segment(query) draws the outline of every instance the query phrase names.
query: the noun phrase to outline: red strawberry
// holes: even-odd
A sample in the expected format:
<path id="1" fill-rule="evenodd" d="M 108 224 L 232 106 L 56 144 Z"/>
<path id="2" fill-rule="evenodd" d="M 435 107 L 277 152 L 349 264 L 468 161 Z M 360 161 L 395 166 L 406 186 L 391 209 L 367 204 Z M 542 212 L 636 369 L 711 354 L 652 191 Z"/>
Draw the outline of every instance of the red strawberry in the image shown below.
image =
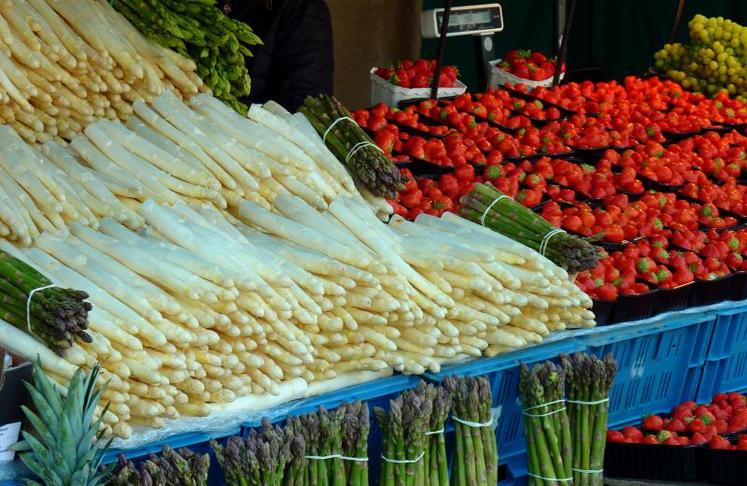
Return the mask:
<path id="1" fill-rule="evenodd" d="M 730 449 L 732 446 L 730 442 L 722 436 L 716 435 L 710 442 L 710 449 L 716 449 L 723 450 Z"/>
<path id="2" fill-rule="evenodd" d="M 690 441 L 692 445 L 703 445 L 707 443 L 708 443 L 708 439 L 699 432 L 695 432 L 692 436 L 691 441 Z"/>
<path id="3" fill-rule="evenodd" d="M 662 429 L 664 424 L 662 418 L 657 415 L 651 415 L 646 417 L 645 417 L 642 423 L 642 428 L 648 430 L 652 430 L 657 431 Z"/>
<path id="4" fill-rule="evenodd" d="M 681 436 L 677 439 L 680 446 L 686 446 L 691 444 L 690 438 L 686 436 Z"/>
<path id="5" fill-rule="evenodd" d="M 635 442 L 639 442 L 643 438 L 643 434 L 638 428 L 630 426 L 626 426 L 622 431 L 623 435 L 627 438 L 633 439 Z"/>
<path id="6" fill-rule="evenodd" d="M 707 430 L 707 426 L 700 418 L 696 418 L 690 422 L 687 427 L 687 430 L 697 433 L 703 433 Z"/>
<path id="7" fill-rule="evenodd" d="M 680 446 L 679 438 L 674 436 L 669 436 L 663 443 L 664 445 L 671 446 Z"/>
<path id="8" fill-rule="evenodd" d="M 713 422 L 713 425 L 716 429 L 719 434 L 727 433 L 729 429 L 729 424 L 724 420 L 723 420 L 718 419 Z"/>
<path id="9" fill-rule="evenodd" d="M 657 437 L 649 434 L 644 437 L 641 442 L 643 444 L 654 445 L 658 445 L 659 441 Z"/>
<path id="10" fill-rule="evenodd" d="M 665 430 L 661 430 L 657 435 L 657 439 L 658 439 L 660 443 L 662 443 L 669 439 L 678 437 L 677 436 L 677 434 L 673 432 Z"/>
<path id="11" fill-rule="evenodd" d="M 625 442 L 626 438 L 622 432 L 614 430 L 608 430 L 606 436 L 608 442 L 613 442 L 620 443 Z"/>
<path id="12" fill-rule="evenodd" d="M 673 432 L 682 432 L 686 430 L 686 426 L 683 420 L 677 419 L 673 419 L 667 424 L 666 429 Z"/>

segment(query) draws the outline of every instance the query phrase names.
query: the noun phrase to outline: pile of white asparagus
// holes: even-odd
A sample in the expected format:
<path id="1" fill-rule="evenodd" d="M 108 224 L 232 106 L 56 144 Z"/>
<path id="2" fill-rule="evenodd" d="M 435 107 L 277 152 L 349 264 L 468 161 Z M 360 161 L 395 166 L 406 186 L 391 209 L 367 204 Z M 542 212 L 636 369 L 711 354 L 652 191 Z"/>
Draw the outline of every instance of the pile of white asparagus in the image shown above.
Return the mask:
<path id="1" fill-rule="evenodd" d="M 132 113 L 131 104 L 139 99 L 149 101 L 169 88 L 185 97 L 189 97 L 204 89 L 202 80 L 196 75 L 194 62 L 147 40 L 122 16 L 111 7 L 107 1 L 93 0 L 7 0 L 0 2 L 0 123 L 11 125 L 29 143 L 73 138 L 95 119 L 126 120 Z"/>
<path id="2" fill-rule="evenodd" d="M 0 332 L 0 344 L 28 357 L 42 352 L 44 367 L 62 384 L 76 367 L 100 361 L 111 384 L 105 395 L 112 405 L 105 421 L 116 435 L 128 436 L 132 424 L 162 427 L 166 418 L 209 413 L 209 404 L 221 404 L 249 394 L 275 394 L 282 382 L 298 377 L 310 383 L 335 378 L 351 371 L 395 369 L 409 374 L 439 369 L 444 363 L 503 352 L 538 343 L 553 330 L 594 325 L 590 299 L 573 284 L 566 272 L 533 250 L 452 214 L 439 219 L 422 215 L 415 223 L 396 218 L 384 225 L 377 217 L 382 201 L 365 202 L 342 167 L 302 116 L 289 114 L 273 103 L 252 107 L 246 120 L 209 95 L 197 95 L 188 106 L 168 92 L 149 103 L 137 102 L 127 126 L 106 120 L 92 124 L 65 149 L 51 141 L 40 147 L 27 146 L 9 128 L 0 128 L 0 176 L 9 214 L 0 213 L 1 228 L 16 245 L 0 241 L 0 249 L 10 251 L 39 269 L 57 284 L 88 291 L 94 308 L 90 316 L 91 344 L 78 343 L 59 360 L 29 336 Z"/>

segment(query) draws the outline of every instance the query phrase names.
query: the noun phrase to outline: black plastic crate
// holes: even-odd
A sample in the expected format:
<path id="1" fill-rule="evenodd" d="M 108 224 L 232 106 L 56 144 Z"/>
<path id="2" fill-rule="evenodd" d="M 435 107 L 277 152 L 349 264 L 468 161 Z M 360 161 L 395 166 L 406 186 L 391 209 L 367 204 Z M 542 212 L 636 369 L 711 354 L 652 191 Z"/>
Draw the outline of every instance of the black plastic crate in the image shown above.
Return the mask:
<path id="1" fill-rule="evenodd" d="M 709 481 L 714 484 L 739 486 L 740 485 L 747 485 L 747 451 L 737 450 L 725 450 L 709 449 Z"/>
<path id="2" fill-rule="evenodd" d="M 698 446 L 678 446 L 614 443 L 607 443 L 605 454 L 604 470 L 607 477 L 681 482 L 693 482 L 702 480 L 707 478 L 709 473 L 709 458 L 708 449 Z"/>
<path id="3" fill-rule="evenodd" d="M 654 314 L 684 309 L 689 306 L 692 294 L 695 287 L 695 282 L 691 282 L 671 289 L 659 289 L 654 308 Z"/>
<path id="4" fill-rule="evenodd" d="M 714 304 L 725 300 L 729 300 L 731 293 L 731 288 L 734 281 L 734 274 L 730 274 L 713 280 L 696 280 L 690 301 L 690 307 L 700 306 Z"/>

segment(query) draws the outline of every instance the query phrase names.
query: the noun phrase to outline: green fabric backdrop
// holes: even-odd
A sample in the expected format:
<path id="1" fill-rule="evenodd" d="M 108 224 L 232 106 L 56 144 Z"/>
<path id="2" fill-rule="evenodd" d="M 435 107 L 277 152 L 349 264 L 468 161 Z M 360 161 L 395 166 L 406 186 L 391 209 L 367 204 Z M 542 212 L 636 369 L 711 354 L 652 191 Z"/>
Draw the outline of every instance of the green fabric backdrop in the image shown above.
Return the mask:
<path id="1" fill-rule="evenodd" d="M 620 78 L 628 74 L 640 74 L 650 66 L 654 52 L 660 48 L 666 40 L 673 22 L 677 0 L 578 0 L 574 22 L 570 38 L 568 63 L 571 70 L 581 67 L 597 66 L 602 69 L 595 73 L 579 73 L 576 77 Z M 524 48 L 539 49 L 548 54 L 552 52 L 552 0 L 503 0 L 502 4 L 505 22 L 504 31 L 495 35 L 496 51 L 498 56 L 510 48 Z M 687 0 L 677 39 L 684 42 L 687 38 L 687 22 L 697 13 L 709 16 L 722 16 L 747 26 L 747 0 Z M 447 43 L 446 61 L 461 68 L 463 77 L 472 89 L 476 86 L 476 67 L 473 38 L 450 38 Z M 438 40 L 423 40 L 422 57 L 435 59 Z M 424 10 L 443 6 L 443 0 L 424 0 Z M 489 2 L 454 0 L 453 5 L 464 5 Z"/>

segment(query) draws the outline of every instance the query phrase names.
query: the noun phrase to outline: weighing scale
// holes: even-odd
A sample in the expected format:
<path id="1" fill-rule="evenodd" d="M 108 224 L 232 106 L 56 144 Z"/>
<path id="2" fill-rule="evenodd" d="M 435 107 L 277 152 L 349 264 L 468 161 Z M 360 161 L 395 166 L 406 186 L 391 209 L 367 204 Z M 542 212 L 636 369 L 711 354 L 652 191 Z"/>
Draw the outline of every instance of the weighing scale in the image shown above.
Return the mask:
<path id="1" fill-rule="evenodd" d="M 443 61 L 443 51 L 444 37 L 471 36 L 475 37 L 475 48 L 477 59 L 477 65 L 484 68 L 478 70 L 478 80 L 483 90 L 487 85 L 488 73 L 490 69 L 489 61 L 496 60 L 493 39 L 493 34 L 500 32 L 504 29 L 504 21 L 502 8 L 500 3 L 486 3 L 473 5 L 439 8 L 423 11 L 421 15 L 421 29 L 422 37 L 428 39 L 441 38 L 441 43 L 439 47 L 439 67 Z M 446 23 L 446 29 L 445 36 L 441 28 Z"/>

